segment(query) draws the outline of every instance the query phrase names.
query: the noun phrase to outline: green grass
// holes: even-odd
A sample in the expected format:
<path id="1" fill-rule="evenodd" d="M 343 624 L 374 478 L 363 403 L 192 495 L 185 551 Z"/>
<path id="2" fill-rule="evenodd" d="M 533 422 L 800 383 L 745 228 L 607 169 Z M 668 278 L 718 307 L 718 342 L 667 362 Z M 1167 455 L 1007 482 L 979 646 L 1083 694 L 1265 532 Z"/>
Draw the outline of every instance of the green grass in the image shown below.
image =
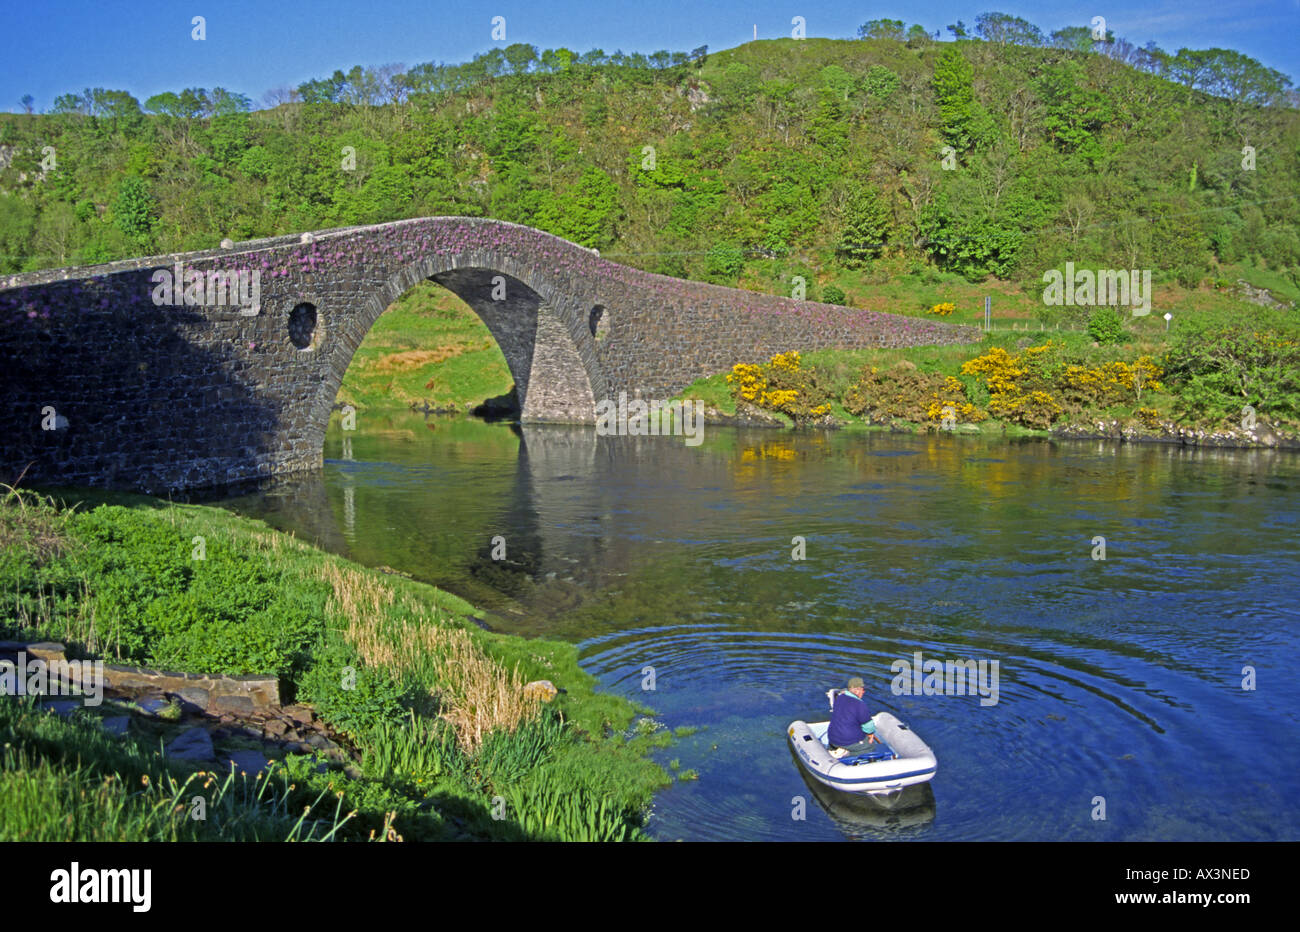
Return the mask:
<path id="1" fill-rule="evenodd" d="M 474 404 L 507 393 L 513 384 L 504 356 L 482 320 L 452 293 L 430 282 L 421 282 L 406 292 L 380 316 L 359 347 L 345 375 L 337 397 L 339 403 L 350 404 L 362 411 L 396 405 L 405 407 L 414 402 L 464 410 L 466 403 Z"/>
<path id="2" fill-rule="evenodd" d="M 1268 289 L 1276 300 L 1284 302 L 1290 301 L 1300 303 L 1300 286 L 1292 273 L 1241 263 L 1223 266 L 1213 277 L 1225 279 L 1234 287 L 1237 279 L 1243 279 L 1255 287 Z"/>
<path id="3" fill-rule="evenodd" d="M 525 835 L 531 839 L 554 841 L 609 842 L 642 840 L 645 836 L 629 817 L 629 812 L 610 795 L 598 795 L 583 787 L 574 788 L 551 780 L 540 780 L 528 787 L 513 787 L 507 790 L 508 812 Z"/>
<path id="4" fill-rule="evenodd" d="M 340 799 L 324 790 L 310 791 L 292 786 L 282 772 L 259 778 L 188 770 L 165 758 L 143 738 L 107 736 L 90 714 L 78 713 L 69 720 L 62 719 L 31 701 L 9 699 L 0 704 L 0 841 L 76 841 L 331 840 L 351 821 Z"/>
<path id="5" fill-rule="evenodd" d="M 33 492 L 7 494 L 0 508 L 0 635 L 62 640 L 75 654 L 157 663 L 188 672 L 277 673 L 284 697 L 314 700 L 323 719 L 344 732 L 361 761 L 361 779 L 316 771 L 312 758 L 289 755 L 282 764 L 293 790 L 219 784 L 209 810 L 227 814 L 196 828 L 167 814 L 164 796 L 140 798 L 141 784 L 176 794 L 193 773 L 157 757 L 157 749 L 104 736 L 92 722 L 63 722 L 29 709 L 21 720 L 0 719 L 10 746 L 4 789 L 19 804 L 0 824 L 7 837 L 54 838 L 221 839 L 400 836 L 409 840 L 636 837 L 653 791 L 668 779 L 646 754 L 671 734 L 645 725 L 631 741 L 622 737 L 645 709 L 596 689 L 596 680 L 580 668 L 574 645 L 484 632 L 467 619 L 476 610 L 461 599 L 415 580 L 374 572 L 308 546 L 255 521 L 206 505 L 172 504 L 141 496 L 64 489 L 43 498 Z M 420 632 L 431 627 L 464 640 L 460 650 L 486 678 L 550 679 L 566 689 L 552 704 L 513 727 L 491 730 L 471 754 L 444 714 L 451 700 L 437 646 L 421 648 Z M 323 803 L 350 815 L 345 824 L 317 816 L 300 823 L 303 805 Z M 513 794 L 520 818 L 493 818 L 492 796 Z M 365 620 L 361 641 L 340 596 L 359 600 L 355 615 Z M 207 540 L 205 560 L 193 559 L 193 537 Z M 43 797 L 67 824 L 34 808 Z M 345 686 L 339 671 L 352 665 L 356 682 Z M 19 706 L 7 701 L 0 710 L 12 717 Z M 554 798 L 570 799 L 558 816 Z"/>

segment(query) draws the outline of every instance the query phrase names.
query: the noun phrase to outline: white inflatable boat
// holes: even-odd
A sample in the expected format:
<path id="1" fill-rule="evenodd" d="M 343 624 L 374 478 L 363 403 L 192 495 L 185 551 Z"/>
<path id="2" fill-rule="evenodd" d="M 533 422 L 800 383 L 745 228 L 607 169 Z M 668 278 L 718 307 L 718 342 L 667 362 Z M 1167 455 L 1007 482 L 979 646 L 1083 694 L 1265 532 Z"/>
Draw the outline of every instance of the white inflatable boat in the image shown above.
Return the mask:
<path id="1" fill-rule="evenodd" d="M 830 721 L 813 723 L 794 721 L 788 728 L 789 741 L 799 762 L 812 777 L 826 786 L 849 793 L 889 794 L 932 779 L 937 769 L 937 761 L 932 751 L 907 725 L 888 712 L 880 712 L 872 718 L 876 728 L 877 743 L 840 758 L 834 757 L 828 747 L 826 737 Z"/>

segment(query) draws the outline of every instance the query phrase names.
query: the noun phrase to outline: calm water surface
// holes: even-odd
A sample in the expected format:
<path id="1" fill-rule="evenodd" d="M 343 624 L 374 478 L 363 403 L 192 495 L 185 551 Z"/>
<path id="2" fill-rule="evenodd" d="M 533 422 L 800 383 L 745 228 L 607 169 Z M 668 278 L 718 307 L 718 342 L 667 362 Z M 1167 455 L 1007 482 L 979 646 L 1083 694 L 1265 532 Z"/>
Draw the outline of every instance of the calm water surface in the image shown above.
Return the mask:
<path id="1" fill-rule="evenodd" d="M 947 436 L 706 430 L 704 445 L 687 448 L 679 438 L 599 438 L 589 429 L 512 427 L 460 420 L 370 416 L 355 435 L 330 434 L 322 473 L 224 503 L 365 564 L 390 566 L 456 592 L 480 607 L 493 629 L 572 640 L 605 688 L 654 708 L 669 727 L 701 727 L 664 754 L 701 775 L 658 794 L 649 829 L 663 839 L 1255 840 L 1300 838 L 1300 683 L 1291 667 L 1300 655 L 1300 457 L 1263 451 L 1190 452 L 1170 447 L 997 441 Z M 856 673 L 866 678 L 869 703 L 903 717 L 934 750 L 940 765 L 935 781 L 885 809 L 808 786 L 786 747 L 785 728 L 793 719 L 824 720 L 825 690 Z M 891 663 L 919 651 L 928 659 L 999 661 L 999 702 L 982 706 L 978 696 L 893 695 Z M 506 560 L 490 558 L 495 535 L 506 538 Z M 792 819 L 794 797 L 807 799 L 806 820 Z M 794 537 L 805 539 L 806 560 L 791 559 Z M 1106 560 L 1091 559 L 1097 536 L 1105 538 Z M 1247 666 L 1256 670 L 1257 689 L 1241 688 Z M 1106 820 L 1094 820 L 1095 797 L 1105 798 Z M 641 689 L 652 666 L 656 689 Z"/>

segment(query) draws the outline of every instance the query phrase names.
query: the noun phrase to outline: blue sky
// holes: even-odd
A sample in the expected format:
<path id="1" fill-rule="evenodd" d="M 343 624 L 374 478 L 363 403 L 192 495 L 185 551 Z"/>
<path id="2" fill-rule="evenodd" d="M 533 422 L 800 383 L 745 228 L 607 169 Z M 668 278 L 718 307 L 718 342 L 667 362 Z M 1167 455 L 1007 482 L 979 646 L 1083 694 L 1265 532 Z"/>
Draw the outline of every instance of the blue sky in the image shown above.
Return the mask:
<path id="1" fill-rule="evenodd" d="M 248 95 L 256 104 L 273 86 L 292 86 L 358 64 L 460 62 L 492 46 L 491 19 L 498 15 L 506 17 L 506 43 L 520 41 L 539 46 L 650 52 L 660 48 L 685 52 L 704 44 L 717 51 L 752 39 L 755 24 L 760 38 L 789 36 L 793 16 L 804 16 L 809 36 L 850 38 L 867 19 L 887 17 L 920 23 L 932 32 L 960 18 L 970 27 L 978 13 L 991 9 L 1022 16 L 1048 32 L 1066 25 L 1086 25 L 1094 15 L 1104 16 L 1111 31 L 1139 45 L 1153 39 L 1165 49 L 1223 47 L 1240 50 L 1300 82 L 1300 0 L 1156 0 L 1144 3 L 971 0 L 967 2 L 858 2 L 787 0 L 714 0 L 619 0 L 542 3 L 417 0 L 317 0 L 307 3 L 272 0 L 192 0 L 164 2 L 7 2 L 0 18 L 0 59 L 7 63 L 0 77 L 0 110 L 18 110 L 21 96 L 32 93 L 38 111 L 49 109 L 56 95 L 93 86 L 127 90 L 141 100 L 164 90 L 220 86 Z M 206 17 L 207 41 L 192 41 L 190 20 L 195 14 Z"/>

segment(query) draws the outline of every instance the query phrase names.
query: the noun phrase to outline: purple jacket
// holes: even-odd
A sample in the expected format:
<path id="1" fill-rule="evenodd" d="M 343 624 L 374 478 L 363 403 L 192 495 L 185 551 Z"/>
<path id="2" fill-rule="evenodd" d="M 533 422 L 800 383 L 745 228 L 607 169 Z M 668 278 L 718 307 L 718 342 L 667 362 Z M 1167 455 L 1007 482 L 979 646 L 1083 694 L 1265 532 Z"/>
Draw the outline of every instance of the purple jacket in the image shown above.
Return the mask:
<path id="1" fill-rule="evenodd" d="M 850 746 L 863 740 L 865 736 L 862 726 L 871 720 L 872 715 L 865 702 L 847 690 L 835 696 L 827 737 L 830 744 L 842 747 Z"/>

